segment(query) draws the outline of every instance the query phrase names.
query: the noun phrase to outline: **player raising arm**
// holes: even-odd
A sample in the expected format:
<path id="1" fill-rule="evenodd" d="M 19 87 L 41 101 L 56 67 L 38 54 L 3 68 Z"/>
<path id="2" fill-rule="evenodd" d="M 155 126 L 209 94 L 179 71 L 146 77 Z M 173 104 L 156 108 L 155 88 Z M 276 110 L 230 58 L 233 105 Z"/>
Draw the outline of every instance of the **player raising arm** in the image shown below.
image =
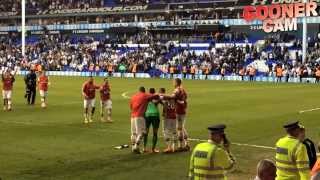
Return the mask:
<path id="1" fill-rule="evenodd" d="M 46 108 L 47 104 L 47 98 L 49 82 L 49 77 L 47 76 L 46 75 L 45 71 L 42 71 L 40 76 L 38 78 L 38 86 L 41 99 L 41 106 L 42 108 Z"/>
<path id="2" fill-rule="evenodd" d="M 88 80 L 83 85 L 82 90 L 82 94 L 84 98 L 84 123 L 87 124 L 93 122 L 93 120 L 92 120 L 95 110 L 95 95 L 96 89 L 99 89 L 100 87 L 95 85 L 94 82 L 93 78 L 91 75 Z M 89 115 L 89 109 L 91 109 L 91 113 Z"/>
<path id="3" fill-rule="evenodd" d="M 13 84 L 15 80 L 14 75 L 16 74 L 11 74 L 10 70 L 8 68 L 2 75 L 2 79 L 3 87 L 2 92 L 3 98 L 3 102 L 4 108 L 3 106 L 4 111 L 11 111 L 12 109 L 12 99 L 11 101 L 12 94 Z"/>

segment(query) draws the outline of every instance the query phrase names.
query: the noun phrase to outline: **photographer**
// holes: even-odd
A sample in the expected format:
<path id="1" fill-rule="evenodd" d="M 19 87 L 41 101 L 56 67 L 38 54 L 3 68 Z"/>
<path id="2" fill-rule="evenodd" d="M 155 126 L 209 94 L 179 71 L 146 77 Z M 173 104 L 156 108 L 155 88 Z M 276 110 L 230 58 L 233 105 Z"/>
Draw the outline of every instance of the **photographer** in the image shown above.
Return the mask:
<path id="1" fill-rule="evenodd" d="M 24 79 L 26 87 L 26 91 L 25 98 L 27 98 L 27 104 L 29 105 L 33 105 L 35 104 L 36 90 L 37 76 L 34 70 L 32 69 L 25 77 Z"/>

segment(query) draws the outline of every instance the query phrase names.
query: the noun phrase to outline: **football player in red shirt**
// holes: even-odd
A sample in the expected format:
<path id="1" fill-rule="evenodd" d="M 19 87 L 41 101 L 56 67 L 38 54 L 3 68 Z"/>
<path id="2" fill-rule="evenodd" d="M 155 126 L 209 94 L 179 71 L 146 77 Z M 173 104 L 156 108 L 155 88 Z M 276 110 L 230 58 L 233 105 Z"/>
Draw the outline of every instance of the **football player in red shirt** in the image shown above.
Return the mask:
<path id="1" fill-rule="evenodd" d="M 46 108 L 47 104 L 47 98 L 49 82 L 49 77 L 47 76 L 46 75 L 45 71 L 42 71 L 40 76 L 38 78 L 38 86 L 41 99 L 41 106 L 42 108 Z"/>
<path id="2" fill-rule="evenodd" d="M 177 151 L 189 151 L 190 149 L 189 143 L 188 140 L 188 135 L 185 126 L 185 119 L 187 107 L 187 94 L 184 88 L 183 88 L 181 79 L 177 78 L 174 81 L 174 89 L 175 87 L 173 94 L 169 96 L 162 95 L 160 99 L 174 99 L 175 101 L 176 109 L 177 123 L 178 141 L 179 139 L 178 147 Z"/>
<path id="3" fill-rule="evenodd" d="M 131 98 L 130 102 L 131 116 L 131 132 L 132 152 L 134 153 L 141 154 L 139 146 L 141 141 L 146 133 L 146 127 L 144 115 L 149 101 L 153 99 L 158 99 L 159 97 L 158 95 L 154 95 L 145 93 L 145 89 L 144 87 L 140 87 L 138 93 L 134 94 Z"/>
<path id="4" fill-rule="evenodd" d="M 94 82 L 94 80 L 92 76 L 90 76 L 88 80 L 88 81 L 85 82 L 82 87 L 82 94 L 84 98 L 84 119 L 85 117 L 84 123 L 87 124 L 93 122 L 93 120 L 92 120 L 95 110 L 95 97 L 96 89 L 99 89 L 100 87 L 95 85 Z M 89 110 L 91 107 L 91 112 L 89 115 Z"/>
<path id="5" fill-rule="evenodd" d="M 11 111 L 12 109 L 12 102 L 11 97 L 12 99 L 12 94 L 13 84 L 15 80 L 14 75 L 13 76 L 8 68 L 2 75 L 2 79 L 3 89 L 2 87 L 3 102 L 4 108 L 3 106 L 4 111 Z"/>
<path id="6" fill-rule="evenodd" d="M 167 145 L 167 148 L 162 152 L 166 153 L 170 153 L 175 152 L 175 147 L 177 140 L 177 128 L 176 130 L 177 122 L 175 99 L 169 99 L 167 100 L 162 100 L 161 103 L 163 106 L 163 118 L 164 116 L 163 126 L 164 138 Z M 163 88 L 161 88 L 159 94 L 160 92 L 160 96 L 163 94 L 165 94 L 165 89 Z"/>
<path id="7" fill-rule="evenodd" d="M 103 83 L 100 88 L 101 110 L 101 121 L 104 122 L 113 122 L 111 118 L 112 108 L 112 103 L 110 95 L 111 90 L 110 85 L 107 78 L 105 78 Z M 107 118 L 106 119 L 105 114 L 107 114 Z"/>

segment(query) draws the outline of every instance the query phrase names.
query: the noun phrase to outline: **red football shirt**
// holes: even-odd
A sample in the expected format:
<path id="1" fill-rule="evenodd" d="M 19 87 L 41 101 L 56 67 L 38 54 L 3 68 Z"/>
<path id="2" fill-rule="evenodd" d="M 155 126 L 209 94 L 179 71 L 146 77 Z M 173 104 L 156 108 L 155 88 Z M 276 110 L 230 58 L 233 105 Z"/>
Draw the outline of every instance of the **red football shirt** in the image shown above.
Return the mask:
<path id="1" fill-rule="evenodd" d="M 132 96 L 132 97 L 130 101 L 131 117 L 144 117 L 145 112 L 149 101 L 150 100 L 154 97 L 154 95 L 140 92 L 139 92 Z"/>
<path id="2" fill-rule="evenodd" d="M 4 77 L 2 77 L 3 86 L 3 90 L 8 91 L 12 90 L 13 88 L 14 77 L 11 75 L 7 77 L 2 76 Z"/>
<path id="3" fill-rule="evenodd" d="M 177 87 L 174 91 L 174 94 L 176 102 L 176 111 L 178 115 L 184 115 L 186 114 L 187 104 L 187 94 L 185 90 L 181 87 Z"/>
<path id="4" fill-rule="evenodd" d="M 42 75 L 42 76 L 39 77 L 38 82 L 39 86 L 39 90 L 47 91 L 48 89 L 48 83 L 49 81 L 47 76 Z"/>
<path id="5" fill-rule="evenodd" d="M 99 89 L 100 87 L 95 85 L 95 84 L 87 82 L 85 82 L 82 89 L 83 93 L 88 97 L 85 99 L 94 99 L 95 97 L 95 93 L 96 89 Z"/>
<path id="6" fill-rule="evenodd" d="M 163 114 L 166 119 L 176 119 L 176 108 L 175 104 L 173 104 L 169 102 L 168 101 L 165 105 L 165 108 L 163 110 Z"/>
<path id="7" fill-rule="evenodd" d="M 103 84 L 100 89 L 100 97 L 102 101 L 106 101 L 110 99 L 110 92 L 111 90 L 109 84 L 105 85 L 106 84 Z"/>

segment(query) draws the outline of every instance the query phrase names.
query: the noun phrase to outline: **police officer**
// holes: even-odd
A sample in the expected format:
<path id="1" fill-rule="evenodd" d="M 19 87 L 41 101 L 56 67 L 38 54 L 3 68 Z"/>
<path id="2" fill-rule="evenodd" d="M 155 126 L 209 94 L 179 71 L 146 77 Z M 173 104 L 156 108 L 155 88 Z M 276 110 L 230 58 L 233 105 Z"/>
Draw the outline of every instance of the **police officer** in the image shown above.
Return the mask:
<path id="1" fill-rule="evenodd" d="M 310 176 L 309 161 L 306 147 L 299 139 L 302 134 L 302 130 L 303 126 L 299 124 L 299 121 L 295 121 L 287 123 L 283 126 L 286 130 L 287 136 L 280 138 L 276 144 L 276 159 L 277 175 L 276 180 L 309 180 Z"/>
<path id="2" fill-rule="evenodd" d="M 235 163 L 235 161 L 231 154 L 229 150 L 230 144 L 225 135 L 224 130 L 226 126 L 222 124 L 208 127 L 210 132 L 210 136 L 208 142 L 198 144 L 194 149 L 191 156 L 189 174 L 189 178 L 193 180 L 207 180 L 211 179 L 220 180 L 227 179 L 225 175 L 227 171 L 231 169 Z"/>
<path id="3" fill-rule="evenodd" d="M 26 93 L 25 98 L 27 98 L 27 104 L 30 105 L 34 105 L 35 103 L 36 92 L 36 88 L 37 76 L 34 70 L 32 68 L 29 73 L 26 75 L 24 79 L 26 87 Z"/>

